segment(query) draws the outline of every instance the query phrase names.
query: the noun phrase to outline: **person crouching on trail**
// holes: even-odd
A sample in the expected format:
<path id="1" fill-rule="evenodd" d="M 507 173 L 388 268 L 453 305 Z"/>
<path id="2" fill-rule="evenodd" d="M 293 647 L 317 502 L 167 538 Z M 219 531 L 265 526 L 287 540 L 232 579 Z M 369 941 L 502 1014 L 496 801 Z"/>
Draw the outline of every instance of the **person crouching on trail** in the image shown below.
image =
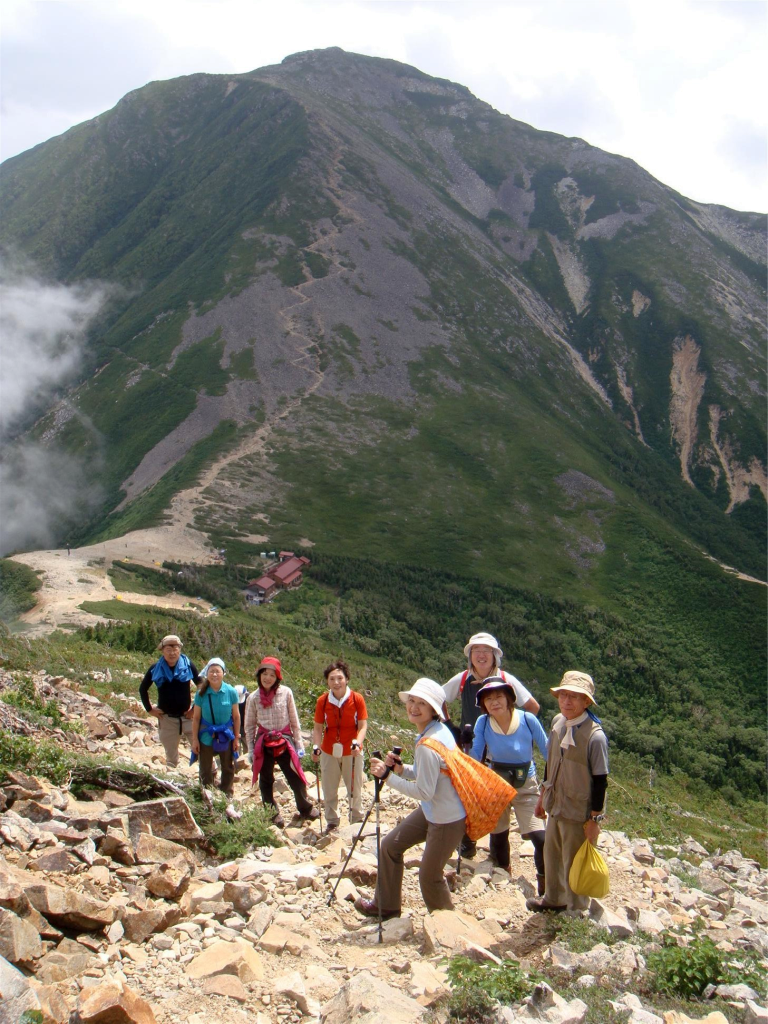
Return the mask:
<path id="1" fill-rule="evenodd" d="M 273 808 L 274 813 L 273 824 L 282 828 L 285 823 L 280 815 L 273 795 L 275 762 L 279 765 L 294 795 L 300 818 L 317 819 L 319 811 L 308 797 L 306 786 L 307 781 L 299 760 L 306 754 L 302 745 L 301 728 L 292 691 L 282 683 L 281 663 L 277 658 L 265 657 L 256 672 L 258 687 L 249 695 L 246 705 L 245 729 L 250 759 L 253 766 L 253 785 L 258 777 L 263 805 Z"/>
<path id="2" fill-rule="evenodd" d="M 540 705 L 522 683 L 516 677 L 500 669 L 503 653 L 495 637 L 488 633 L 483 632 L 472 635 L 464 648 L 464 654 L 467 659 L 467 669 L 455 675 L 443 685 L 446 704 L 460 698 L 461 702 L 460 726 L 463 734 L 470 732 L 481 711 L 477 704 L 477 695 L 487 679 L 492 676 L 501 676 L 511 687 L 515 695 L 515 705 L 537 716 Z M 461 841 L 461 856 L 471 860 L 476 854 L 476 844 L 466 836 Z"/>
<path id="3" fill-rule="evenodd" d="M 147 671 L 140 685 L 140 697 L 145 710 L 158 720 L 159 740 L 164 747 L 167 767 L 177 767 L 179 758 L 179 742 L 182 735 L 191 740 L 193 715 L 191 704 L 190 684 L 199 682 L 198 671 L 189 658 L 181 653 L 182 642 L 177 635 L 166 635 L 158 645 L 163 654 Z M 152 707 L 149 698 L 149 691 L 153 682 L 157 688 L 157 707 Z"/>
<path id="4" fill-rule="evenodd" d="M 317 700 L 314 717 L 312 761 L 316 764 L 320 762 L 327 830 L 332 831 L 339 826 L 338 791 L 340 782 L 343 777 L 349 801 L 349 821 L 354 824 L 363 820 L 362 801 L 364 780 L 363 775 L 363 744 L 367 730 L 367 710 L 363 696 L 349 688 L 349 668 L 344 661 L 339 660 L 329 665 L 323 672 L 329 689 Z"/>
<path id="5" fill-rule="evenodd" d="M 192 725 L 192 749 L 199 759 L 199 781 L 201 787 L 210 787 L 213 783 L 213 760 L 215 755 L 219 755 L 221 770 L 220 789 L 229 796 L 233 796 L 234 769 L 235 754 L 239 751 L 240 733 L 240 715 L 237 690 L 232 686 L 223 682 L 226 671 L 225 663 L 219 658 L 211 658 L 200 674 L 201 680 L 194 702 Z"/>
<path id="6" fill-rule="evenodd" d="M 595 689 L 592 676 L 578 671 L 567 671 L 558 686 L 550 689 L 557 697 L 561 713 L 554 718 L 549 738 L 547 764 L 541 793 L 534 813 L 541 819 L 547 817 L 544 853 L 546 880 L 545 894 L 540 898 L 526 900 L 526 907 L 534 912 L 549 911 L 585 910 L 591 898 L 574 894 L 568 883 L 569 873 L 576 854 L 587 838 L 595 846 L 601 829 L 608 777 L 608 743 L 600 721 L 591 710 Z"/>
<path id="7" fill-rule="evenodd" d="M 484 712 L 475 723 L 473 746 L 469 754 L 477 761 L 483 761 L 516 789 L 517 794 L 502 815 L 490 836 L 490 851 L 492 860 L 506 871 L 510 872 L 510 846 L 509 842 L 510 806 L 514 811 L 521 837 L 533 843 L 539 895 L 544 895 L 545 870 L 544 859 L 544 824 L 533 815 L 539 795 L 533 752 L 534 740 L 545 759 L 547 755 L 547 737 L 538 719 L 530 712 L 518 710 L 515 706 L 516 695 L 513 687 L 502 676 L 490 676 L 477 694 L 477 705 Z"/>
<path id="8" fill-rule="evenodd" d="M 358 912 L 373 917 L 389 918 L 400 914 L 404 866 L 403 855 L 409 848 L 426 842 L 419 868 L 420 889 L 428 910 L 454 909 L 443 871 L 464 833 L 466 811 L 450 778 L 445 772 L 446 764 L 438 753 L 420 740 L 435 739 L 448 750 L 454 750 L 457 745 L 452 733 L 444 723 L 442 687 L 430 678 L 419 678 L 408 691 L 400 692 L 399 697 L 406 705 L 409 721 L 419 729 L 413 766 L 404 765 L 391 751 L 383 761 L 371 757 L 370 770 L 378 778 L 386 777 L 392 789 L 421 801 L 419 806 L 382 839 L 375 898 L 371 900 L 358 898 L 354 905 Z"/>

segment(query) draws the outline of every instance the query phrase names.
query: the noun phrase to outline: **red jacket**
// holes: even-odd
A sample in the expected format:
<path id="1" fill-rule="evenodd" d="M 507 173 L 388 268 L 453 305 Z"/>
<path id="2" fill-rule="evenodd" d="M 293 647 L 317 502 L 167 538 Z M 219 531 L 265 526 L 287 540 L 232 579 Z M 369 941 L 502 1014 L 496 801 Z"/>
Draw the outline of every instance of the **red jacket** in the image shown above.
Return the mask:
<path id="1" fill-rule="evenodd" d="M 341 708 L 329 701 L 327 692 L 321 695 L 316 703 L 314 723 L 324 725 L 324 733 L 321 748 L 326 754 L 331 754 L 335 743 L 340 742 L 343 746 L 343 756 L 351 754 L 351 743 L 357 736 L 360 721 L 367 719 L 367 711 L 363 695 L 351 690 L 350 695 Z"/>

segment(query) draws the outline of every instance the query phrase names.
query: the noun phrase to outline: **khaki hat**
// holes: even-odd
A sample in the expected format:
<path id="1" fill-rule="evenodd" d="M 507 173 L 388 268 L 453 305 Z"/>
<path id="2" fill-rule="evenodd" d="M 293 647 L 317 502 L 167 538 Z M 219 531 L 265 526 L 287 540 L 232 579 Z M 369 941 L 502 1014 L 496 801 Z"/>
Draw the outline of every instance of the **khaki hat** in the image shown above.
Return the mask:
<path id="1" fill-rule="evenodd" d="M 164 636 L 157 648 L 161 650 L 166 646 L 175 644 L 183 648 L 183 643 L 177 635 L 172 634 Z"/>
<path id="2" fill-rule="evenodd" d="M 412 696 L 425 701 L 434 709 L 441 721 L 446 720 L 442 710 L 445 702 L 445 694 L 440 684 L 426 677 L 418 678 L 409 691 L 399 691 L 399 698 L 403 703 L 407 703 L 408 697 Z"/>
<path id="3" fill-rule="evenodd" d="M 593 679 L 589 674 L 578 671 L 568 671 L 564 673 L 559 686 L 551 688 L 551 692 L 555 694 L 564 691 L 583 694 L 587 696 L 592 704 L 596 704 L 594 697 L 595 688 Z"/>

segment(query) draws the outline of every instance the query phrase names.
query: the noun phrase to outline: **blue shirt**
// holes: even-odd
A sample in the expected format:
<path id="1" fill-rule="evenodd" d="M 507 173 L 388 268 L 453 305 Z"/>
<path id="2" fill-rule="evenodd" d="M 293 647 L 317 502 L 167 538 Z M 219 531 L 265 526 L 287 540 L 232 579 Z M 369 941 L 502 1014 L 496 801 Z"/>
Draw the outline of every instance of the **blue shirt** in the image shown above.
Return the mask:
<path id="1" fill-rule="evenodd" d="M 193 704 L 201 708 L 202 719 L 212 724 L 221 725 L 228 723 L 232 718 L 232 709 L 239 706 L 238 694 L 232 686 L 223 682 L 218 692 L 210 685 L 204 694 L 197 694 Z M 211 746 L 213 741 L 209 733 L 204 733 L 201 727 L 199 735 L 200 742 L 207 746 Z M 211 721 L 211 708 L 213 708 L 213 721 Z"/>
<path id="2" fill-rule="evenodd" d="M 535 742 L 545 759 L 547 755 L 547 737 L 538 719 L 529 712 L 518 711 L 521 721 L 516 731 L 511 735 L 502 734 L 493 729 L 487 714 L 481 715 L 475 725 L 473 746 L 469 754 L 476 760 L 481 761 L 486 750 L 488 760 L 509 764 L 522 764 L 530 760 L 529 777 L 535 775 L 535 765 L 533 761 L 533 743 Z"/>

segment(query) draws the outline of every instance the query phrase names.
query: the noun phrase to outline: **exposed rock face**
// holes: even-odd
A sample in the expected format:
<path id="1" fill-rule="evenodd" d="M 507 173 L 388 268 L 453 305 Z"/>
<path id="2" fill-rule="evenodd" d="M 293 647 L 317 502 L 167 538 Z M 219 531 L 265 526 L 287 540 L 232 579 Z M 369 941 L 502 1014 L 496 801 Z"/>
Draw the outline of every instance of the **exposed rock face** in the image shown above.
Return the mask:
<path id="1" fill-rule="evenodd" d="M 697 438 L 697 424 L 698 408 L 704 393 L 706 375 L 697 368 L 701 349 L 691 335 L 675 338 L 673 345 L 672 367 L 670 378 L 672 395 L 670 407 L 670 422 L 673 438 L 678 447 L 682 478 L 693 487 L 690 475 L 690 467 L 693 448 Z"/>
<path id="2" fill-rule="evenodd" d="M 79 999 L 77 1008 L 78 1024 L 156 1024 L 156 1019 L 149 1004 L 126 985 L 116 980 L 109 980 L 91 988 L 84 990 Z"/>

